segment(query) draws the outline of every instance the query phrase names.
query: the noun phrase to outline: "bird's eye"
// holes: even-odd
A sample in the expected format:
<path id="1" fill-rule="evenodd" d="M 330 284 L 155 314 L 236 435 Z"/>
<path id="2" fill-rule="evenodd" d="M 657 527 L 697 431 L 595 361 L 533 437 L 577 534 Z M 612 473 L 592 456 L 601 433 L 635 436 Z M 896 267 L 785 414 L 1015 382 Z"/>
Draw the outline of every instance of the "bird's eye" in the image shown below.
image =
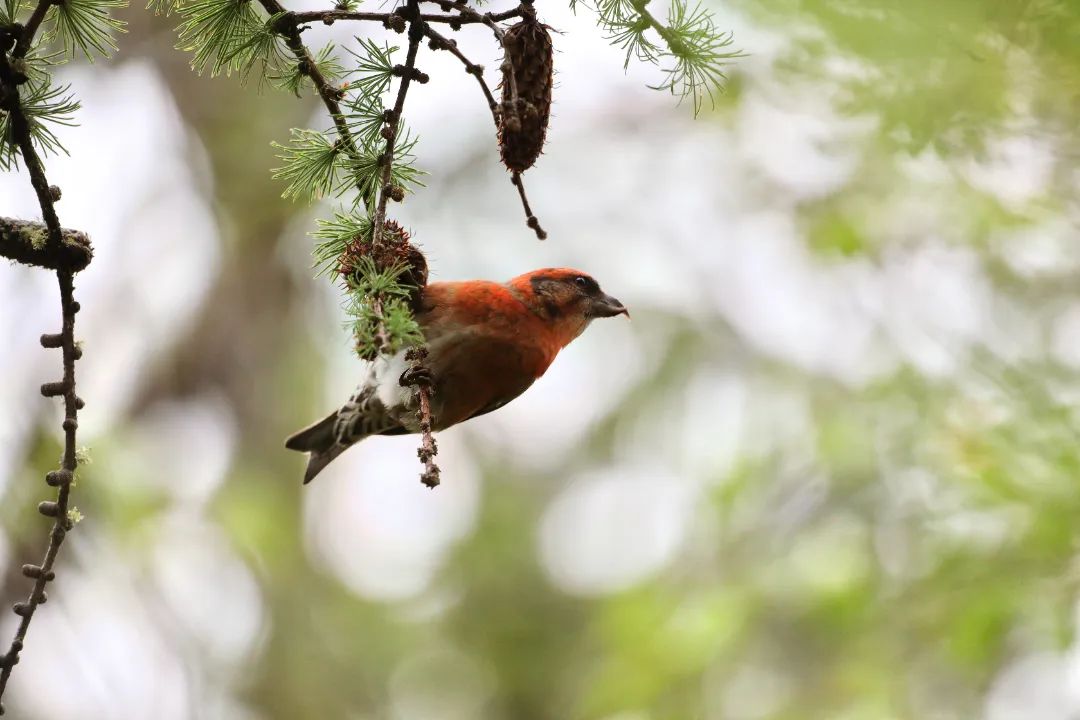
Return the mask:
<path id="1" fill-rule="evenodd" d="M 588 275 L 578 275 L 572 282 L 587 295 L 593 295 L 600 292 L 600 286 Z"/>
<path id="2" fill-rule="evenodd" d="M 574 278 L 574 283 L 581 289 L 587 292 L 593 292 L 599 289 L 598 284 L 592 278 L 585 276 L 578 276 Z"/>

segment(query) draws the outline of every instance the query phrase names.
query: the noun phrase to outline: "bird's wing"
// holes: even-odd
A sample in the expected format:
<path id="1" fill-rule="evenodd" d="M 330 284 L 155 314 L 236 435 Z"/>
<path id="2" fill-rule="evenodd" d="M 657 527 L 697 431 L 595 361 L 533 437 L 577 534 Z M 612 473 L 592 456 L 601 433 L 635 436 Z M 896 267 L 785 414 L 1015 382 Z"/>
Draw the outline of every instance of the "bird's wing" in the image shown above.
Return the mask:
<path id="1" fill-rule="evenodd" d="M 487 405 L 481 408 L 466 419 L 472 419 L 489 413 L 502 407 L 522 393 L 525 388 L 513 396 L 505 399 L 499 399 L 491 402 Z"/>
<path id="2" fill-rule="evenodd" d="M 381 357 L 367 364 L 356 389 L 347 402 L 337 411 L 333 429 L 334 437 L 339 444 L 349 445 L 371 434 L 391 434 L 402 426 L 412 410 L 412 391 L 400 385 L 399 380 L 408 365 L 403 351 L 391 357 Z"/>
<path id="3" fill-rule="evenodd" d="M 391 411 L 385 406 L 380 398 L 378 385 L 362 385 L 336 413 L 333 426 L 333 436 L 338 445 L 349 446 L 369 435 L 382 434 L 401 425 Z"/>
<path id="4" fill-rule="evenodd" d="M 547 356 L 539 349 L 502 336 L 474 329 L 444 337 L 431 344 L 429 359 L 435 382 L 433 406 L 436 410 L 436 429 L 443 429 L 463 421 L 492 411 L 508 403 L 529 388 L 547 367 Z"/>

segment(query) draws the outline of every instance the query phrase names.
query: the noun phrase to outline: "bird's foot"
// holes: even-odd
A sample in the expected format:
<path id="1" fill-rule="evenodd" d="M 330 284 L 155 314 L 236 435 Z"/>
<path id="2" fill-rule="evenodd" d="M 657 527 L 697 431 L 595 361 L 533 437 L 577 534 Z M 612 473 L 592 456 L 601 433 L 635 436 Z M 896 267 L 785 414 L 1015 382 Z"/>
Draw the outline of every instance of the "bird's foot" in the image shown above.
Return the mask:
<path id="1" fill-rule="evenodd" d="M 404 387 L 413 386 L 422 386 L 430 388 L 433 384 L 433 378 L 430 370 L 423 366 L 409 368 L 402 373 L 399 379 L 399 384 Z"/>

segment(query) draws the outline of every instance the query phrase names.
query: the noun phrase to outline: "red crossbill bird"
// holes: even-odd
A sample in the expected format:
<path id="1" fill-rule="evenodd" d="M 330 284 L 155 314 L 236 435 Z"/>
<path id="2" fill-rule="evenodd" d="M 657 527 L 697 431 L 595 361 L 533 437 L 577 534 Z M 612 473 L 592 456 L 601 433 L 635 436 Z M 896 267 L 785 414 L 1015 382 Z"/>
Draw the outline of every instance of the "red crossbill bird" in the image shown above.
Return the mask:
<path id="1" fill-rule="evenodd" d="M 423 366 L 431 391 L 432 430 L 441 430 L 500 408 L 523 393 L 547 370 L 560 350 L 577 338 L 594 319 L 629 314 L 622 303 L 603 292 L 594 278 L 576 269 L 552 268 L 529 272 L 502 284 L 486 281 L 442 282 L 427 284 L 415 315 L 429 349 Z M 403 351 L 391 357 L 381 357 L 367 365 L 357 389 L 342 407 L 287 439 L 286 448 L 310 453 L 304 480 L 306 484 L 343 451 L 368 436 L 419 433 L 418 390 L 404 382 L 411 367 Z"/>

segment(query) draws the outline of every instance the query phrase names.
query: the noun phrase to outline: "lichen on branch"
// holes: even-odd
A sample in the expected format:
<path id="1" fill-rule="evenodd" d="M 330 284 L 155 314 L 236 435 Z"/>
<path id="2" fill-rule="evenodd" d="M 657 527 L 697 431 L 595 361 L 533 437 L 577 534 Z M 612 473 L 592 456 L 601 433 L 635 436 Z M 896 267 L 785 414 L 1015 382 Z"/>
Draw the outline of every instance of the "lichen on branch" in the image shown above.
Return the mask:
<path id="1" fill-rule="evenodd" d="M 20 263 L 54 270 L 64 268 L 76 272 L 83 270 L 89 263 L 93 256 L 93 250 L 88 236 L 79 230 L 61 229 L 61 243 L 57 245 L 49 242 L 49 229 L 44 223 L 0 217 L 0 255 Z"/>

